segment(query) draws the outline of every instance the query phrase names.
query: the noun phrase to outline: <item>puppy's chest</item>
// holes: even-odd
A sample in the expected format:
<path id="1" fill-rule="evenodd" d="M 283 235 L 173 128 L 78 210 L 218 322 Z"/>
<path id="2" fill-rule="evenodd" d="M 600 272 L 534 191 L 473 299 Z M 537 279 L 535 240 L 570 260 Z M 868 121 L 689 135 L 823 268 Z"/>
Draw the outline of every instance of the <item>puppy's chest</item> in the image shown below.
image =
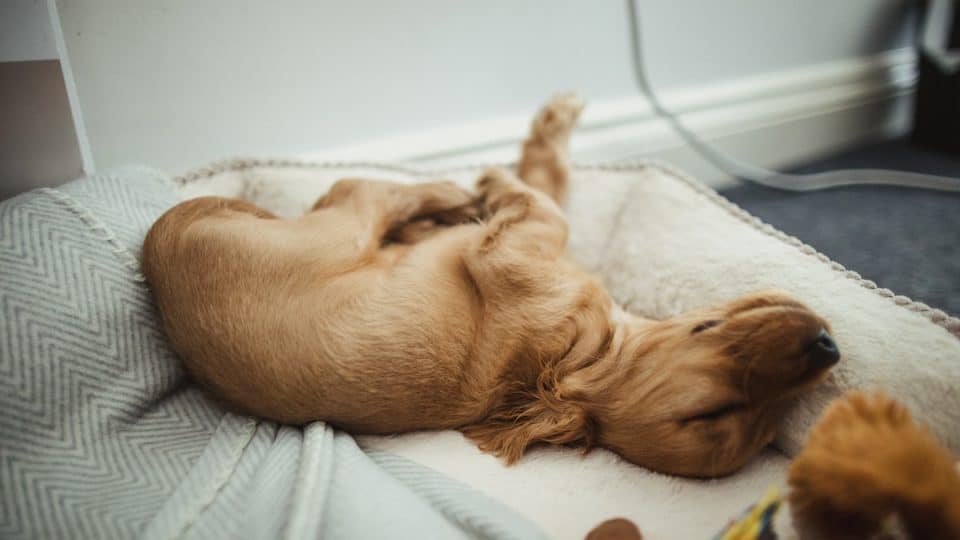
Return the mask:
<path id="1" fill-rule="evenodd" d="M 498 365 L 504 379 L 535 380 L 544 367 L 572 354 L 591 354 L 602 348 L 612 326 L 610 303 L 605 295 L 591 296 L 577 294 L 559 303 L 557 297 L 519 301 L 499 315 L 485 339 L 491 344 L 491 356 Z"/>

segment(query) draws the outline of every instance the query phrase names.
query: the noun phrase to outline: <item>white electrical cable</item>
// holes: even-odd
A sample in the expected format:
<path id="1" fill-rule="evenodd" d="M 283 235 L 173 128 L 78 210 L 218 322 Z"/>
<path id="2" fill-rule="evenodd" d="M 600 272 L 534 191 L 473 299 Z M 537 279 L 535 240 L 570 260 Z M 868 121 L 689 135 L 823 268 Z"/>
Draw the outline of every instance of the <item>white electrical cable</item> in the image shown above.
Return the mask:
<path id="1" fill-rule="evenodd" d="M 960 192 L 960 178 L 955 178 L 926 174 L 882 169 L 844 169 L 820 173 L 795 175 L 768 170 L 736 159 L 713 148 L 684 126 L 678 118 L 663 106 L 649 83 L 645 72 L 640 27 L 638 0 L 627 0 L 635 79 L 640 91 L 645 94 L 654 111 L 671 125 L 674 131 L 706 159 L 719 169 L 736 178 L 774 188 L 791 191 L 809 191 L 850 185 L 888 185 L 945 191 Z"/>

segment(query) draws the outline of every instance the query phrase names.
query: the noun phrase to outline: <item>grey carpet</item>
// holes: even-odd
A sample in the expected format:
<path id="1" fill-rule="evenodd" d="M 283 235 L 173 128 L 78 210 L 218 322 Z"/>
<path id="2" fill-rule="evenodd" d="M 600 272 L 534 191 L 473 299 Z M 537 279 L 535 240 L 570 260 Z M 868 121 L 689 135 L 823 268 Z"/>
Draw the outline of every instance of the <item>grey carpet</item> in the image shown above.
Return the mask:
<path id="1" fill-rule="evenodd" d="M 722 191 L 723 195 L 765 221 L 804 241 L 838 262 L 887 288 L 955 315 L 960 315 L 960 194 L 889 187 L 852 187 L 805 193 L 784 192 L 754 185 L 742 185 Z M 960 178 L 960 156 L 943 154 L 917 147 L 904 140 L 895 140 L 869 146 L 796 168 L 790 172 L 806 173 L 847 168 L 881 168 L 931 173 Z"/>

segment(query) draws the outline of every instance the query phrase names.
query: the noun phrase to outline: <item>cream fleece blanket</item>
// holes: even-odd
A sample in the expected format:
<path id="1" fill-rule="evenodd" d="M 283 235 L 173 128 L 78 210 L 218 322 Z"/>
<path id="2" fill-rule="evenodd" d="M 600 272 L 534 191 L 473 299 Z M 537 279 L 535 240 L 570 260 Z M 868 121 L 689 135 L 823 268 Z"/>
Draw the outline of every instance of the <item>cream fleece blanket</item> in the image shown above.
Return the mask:
<path id="1" fill-rule="evenodd" d="M 476 487 L 514 507 L 556 538 L 581 538 L 596 524 L 615 515 L 633 519 L 647 538 L 709 538 L 743 508 L 760 498 L 770 484 L 783 484 L 789 457 L 801 449 L 805 435 L 828 402 L 849 388 L 881 388 L 904 403 L 956 453 L 960 448 L 960 320 L 882 288 L 735 207 L 710 189 L 665 164 L 646 162 L 634 165 L 577 166 L 567 208 L 571 229 L 569 255 L 602 276 L 615 299 L 634 313 L 658 319 L 774 286 L 792 293 L 830 320 L 844 358 L 824 385 L 795 403 L 771 448 L 734 476 L 712 481 L 683 480 L 655 474 L 625 462 L 603 449 L 583 458 L 574 451 L 557 448 L 537 449 L 511 469 L 479 451 L 456 432 L 420 433 L 391 437 L 361 437 L 361 446 L 390 451 L 433 468 Z M 345 176 L 414 181 L 445 176 L 469 186 L 482 170 L 476 167 L 443 172 L 421 172 L 398 166 L 365 164 L 315 165 L 274 161 L 237 161 L 190 173 L 179 180 L 184 197 L 213 194 L 245 198 L 278 214 L 299 215 L 336 180 Z M 794 537 L 783 514 L 778 525 L 784 538 Z"/>

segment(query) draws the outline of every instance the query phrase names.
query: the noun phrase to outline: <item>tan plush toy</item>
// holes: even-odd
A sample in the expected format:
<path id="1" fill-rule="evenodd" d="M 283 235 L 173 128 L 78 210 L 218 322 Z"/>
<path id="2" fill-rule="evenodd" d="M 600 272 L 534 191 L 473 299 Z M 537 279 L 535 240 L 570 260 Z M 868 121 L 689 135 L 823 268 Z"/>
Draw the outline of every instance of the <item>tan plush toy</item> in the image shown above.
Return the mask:
<path id="1" fill-rule="evenodd" d="M 902 405 L 880 393 L 870 395 L 854 391 L 833 402 L 812 431 L 804 449 L 792 464 L 789 473 L 790 492 L 788 498 L 794 524 L 802 538 L 857 539 L 888 536 L 899 529 L 900 534 L 912 539 L 960 539 L 960 478 L 953 457 L 927 429 L 915 423 Z"/>

